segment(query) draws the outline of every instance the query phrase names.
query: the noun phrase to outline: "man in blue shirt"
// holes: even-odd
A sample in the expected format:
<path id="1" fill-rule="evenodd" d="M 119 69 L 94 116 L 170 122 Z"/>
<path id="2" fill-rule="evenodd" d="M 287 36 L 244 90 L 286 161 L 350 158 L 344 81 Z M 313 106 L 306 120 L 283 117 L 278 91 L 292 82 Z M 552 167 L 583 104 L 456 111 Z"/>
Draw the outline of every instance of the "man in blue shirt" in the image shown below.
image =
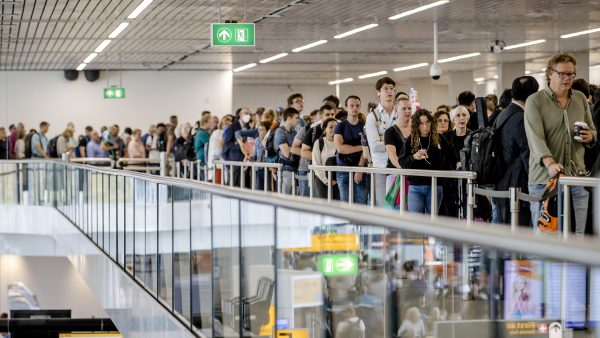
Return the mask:
<path id="1" fill-rule="evenodd" d="M 31 150 L 32 158 L 43 158 L 48 159 L 47 150 L 47 146 L 48 140 L 46 136 L 49 128 L 49 123 L 44 121 L 40 123 L 40 132 L 33 135 L 31 139 Z"/>
<path id="2" fill-rule="evenodd" d="M 282 127 L 277 128 L 274 138 L 274 148 L 279 156 L 279 162 L 283 164 L 282 181 L 282 193 L 287 194 L 291 194 L 292 190 L 292 176 L 297 168 L 292 162 L 292 154 L 291 149 L 296 132 L 295 128 L 298 124 L 299 118 L 299 112 L 294 108 L 289 107 L 284 111 L 282 117 L 284 124 Z"/>
<path id="3" fill-rule="evenodd" d="M 196 158 L 201 166 L 205 166 L 206 164 L 205 154 L 207 149 L 206 148 L 210 139 L 210 135 L 208 131 L 210 127 L 211 121 L 211 115 L 203 115 L 200 122 L 200 127 L 197 131 L 194 137 L 194 149 L 196 156 Z M 202 176 L 205 170 L 200 170 Z M 203 177 L 199 178 L 203 180 Z"/>
<path id="4" fill-rule="evenodd" d="M 352 95 L 346 99 L 345 104 L 348 111 L 348 115 L 347 119 L 337 124 L 334 130 L 334 141 L 337 152 L 336 161 L 338 166 L 357 167 L 365 167 L 365 159 L 362 155 L 361 138 L 360 133 L 364 130 L 364 125 L 359 119 L 361 104 L 360 98 L 356 96 Z M 352 175 L 354 182 L 353 190 L 354 196 L 354 203 L 361 204 L 366 204 L 368 197 L 368 177 L 362 173 L 357 172 Z M 336 175 L 341 201 L 349 201 L 349 182 L 350 176 L 348 172 L 338 172 Z"/>

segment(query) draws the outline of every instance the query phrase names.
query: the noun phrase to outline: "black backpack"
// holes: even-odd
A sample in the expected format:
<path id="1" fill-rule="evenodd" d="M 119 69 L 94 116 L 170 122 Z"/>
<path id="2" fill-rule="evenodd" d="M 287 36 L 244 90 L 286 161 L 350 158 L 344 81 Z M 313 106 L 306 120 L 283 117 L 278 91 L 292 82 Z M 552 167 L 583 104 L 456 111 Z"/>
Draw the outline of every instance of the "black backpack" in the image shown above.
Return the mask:
<path id="1" fill-rule="evenodd" d="M 53 158 L 58 158 L 57 143 L 57 141 L 60 135 L 49 140 L 47 146 L 47 153 L 48 157 Z"/>
<path id="2" fill-rule="evenodd" d="M 32 137 L 38 133 L 30 133 L 26 136 L 25 141 L 25 158 L 31 158 L 32 156 Z"/>
<path id="3" fill-rule="evenodd" d="M 266 155 L 269 162 L 277 162 L 277 157 L 278 155 L 274 147 L 274 140 L 276 129 L 275 129 L 270 132 L 268 137 L 265 143 L 266 143 L 265 149 L 267 154 Z"/>
<path id="4" fill-rule="evenodd" d="M 460 152 L 461 163 L 463 170 L 472 171 L 477 174 L 476 182 L 481 185 L 496 184 L 502 178 L 505 171 L 501 158 L 503 149 L 500 138 L 500 131 L 503 124 L 510 118 L 511 114 L 499 123 L 495 123 L 491 126 L 484 128 L 480 128 L 471 132 L 466 138 L 464 143 L 464 147 Z"/>
<path id="5" fill-rule="evenodd" d="M 194 146 L 194 137 L 190 135 L 183 143 L 176 143 L 174 153 L 175 161 L 187 160 L 191 161 L 195 161 L 196 159 L 195 151 Z"/>

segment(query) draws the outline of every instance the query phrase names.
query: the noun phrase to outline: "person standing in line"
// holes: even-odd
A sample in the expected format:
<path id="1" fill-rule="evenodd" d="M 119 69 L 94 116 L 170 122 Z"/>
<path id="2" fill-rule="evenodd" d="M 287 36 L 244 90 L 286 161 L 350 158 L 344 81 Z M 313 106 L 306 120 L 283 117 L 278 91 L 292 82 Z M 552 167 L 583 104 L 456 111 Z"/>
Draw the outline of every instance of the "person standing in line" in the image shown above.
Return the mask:
<path id="1" fill-rule="evenodd" d="M 299 122 L 299 113 L 296 109 L 289 107 L 283 113 L 283 117 L 284 125 L 276 130 L 274 138 L 274 145 L 279 157 L 279 162 L 283 164 L 282 173 L 282 194 L 292 194 L 292 176 L 297 168 L 297 164 L 292 162 L 292 155 L 291 148 L 296 132 L 295 128 Z"/>
<path id="2" fill-rule="evenodd" d="M 25 157 L 25 140 L 26 136 L 25 129 L 23 128 L 18 128 L 17 135 L 17 139 L 15 143 L 15 150 L 14 148 L 15 154 L 15 159 L 24 159 Z"/>
<path id="3" fill-rule="evenodd" d="M 528 186 L 527 186 L 529 167 L 529 159 L 530 153 L 525 130 L 524 119 L 524 108 L 527 98 L 538 91 L 539 85 L 537 81 L 531 76 L 522 76 L 515 79 L 512 84 L 512 102 L 497 116 L 496 123 L 502 125 L 500 132 L 500 138 L 502 146 L 502 156 L 500 157 L 502 165 L 505 170 L 504 175 L 496 185 L 495 189 L 499 191 L 504 191 L 512 187 L 520 188 L 522 193 L 528 193 Z M 498 223 L 510 224 L 510 205 L 508 199 L 495 199 L 498 210 Z M 519 224 L 525 226 L 529 225 L 531 217 L 530 213 L 529 204 L 522 200 L 519 204 L 520 209 L 519 214 Z"/>
<path id="4" fill-rule="evenodd" d="M 31 139 L 31 150 L 32 158 L 41 158 L 48 159 L 47 150 L 47 146 L 48 140 L 46 136 L 49 129 L 49 123 L 45 121 L 40 123 L 40 132 L 33 135 Z"/>
<path id="5" fill-rule="evenodd" d="M 365 129 L 374 168 L 385 168 L 388 161 L 388 156 L 384 139 L 384 135 L 389 128 L 394 124 L 398 117 L 398 113 L 394 104 L 395 98 L 395 81 L 388 77 L 383 77 L 377 81 L 375 87 L 379 102 L 378 106 L 373 110 L 369 112 L 366 118 Z M 375 202 L 378 207 L 384 207 L 386 191 L 386 174 L 375 174 L 375 182 L 371 182 L 375 185 L 375 195 L 370 198 L 375 198 Z"/>
<path id="6" fill-rule="evenodd" d="M 66 154 L 68 158 L 69 157 L 72 150 L 74 149 L 70 142 L 73 135 L 73 129 L 67 127 L 63 132 L 58 138 L 56 142 L 56 147 L 57 153 L 59 158 L 61 158 L 63 154 Z"/>
<path id="7" fill-rule="evenodd" d="M 348 115 L 346 119 L 337 124 L 334 131 L 334 140 L 337 152 L 336 160 L 337 166 L 358 167 L 364 167 L 366 164 L 366 160 L 363 156 L 360 133 L 364 131 L 364 126 L 359 120 L 361 101 L 358 96 L 352 95 L 345 99 L 345 104 L 348 111 Z M 348 202 L 349 198 L 349 180 L 354 179 L 353 191 L 354 195 L 354 203 L 361 204 L 366 204 L 368 199 L 368 176 L 358 172 L 354 173 L 351 178 L 349 172 L 338 172 L 336 175 L 338 187 L 340 191 L 340 200 Z"/>
<path id="8" fill-rule="evenodd" d="M 396 109 L 399 115 L 393 126 L 387 129 L 384 135 L 384 141 L 388 159 L 386 166 L 388 168 L 392 168 L 401 169 L 399 158 L 405 143 L 410 136 L 411 130 L 411 125 L 412 107 L 408 96 L 404 94 L 397 96 Z M 400 178 L 400 176 L 394 175 L 388 175 L 386 178 L 386 183 L 385 187 L 386 195 L 395 183 L 395 180 Z"/>
<path id="9" fill-rule="evenodd" d="M 562 52 L 552 56 L 548 62 L 546 70 L 547 87 L 529 97 L 525 105 L 525 129 L 530 150 L 528 183 L 530 194 L 536 196 L 542 195 L 549 180 L 561 172 L 570 176 L 578 176 L 585 175 L 584 152 L 586 147 L 591 147 L 597 142 L 597 132 L 593 122 L 587 98 L 580 92 L 571 90 L 572 83 L 576 75 L 576 60 L 570 53 Z M 574 208 L 576 233 L 582 235 L 585 230 L 589 192 L 582 187 L 571 187 L 571 194 Z M 536 225 L 539 212 L 539 202 L 531 203 L 532 222 Z M 580 126 L 579 136 L 575 135 L 575 122 L 584 122 L 588 126 Z"/>
<path id="10" fill-rule="evenodd" d="M 139 129 L 135 129 L 131 137 L 131 140 L 128 145 L 128 157 L 133 158 L 145 158 L 146 156 L 145 146 L 141 140 L 141 130 Z"/>

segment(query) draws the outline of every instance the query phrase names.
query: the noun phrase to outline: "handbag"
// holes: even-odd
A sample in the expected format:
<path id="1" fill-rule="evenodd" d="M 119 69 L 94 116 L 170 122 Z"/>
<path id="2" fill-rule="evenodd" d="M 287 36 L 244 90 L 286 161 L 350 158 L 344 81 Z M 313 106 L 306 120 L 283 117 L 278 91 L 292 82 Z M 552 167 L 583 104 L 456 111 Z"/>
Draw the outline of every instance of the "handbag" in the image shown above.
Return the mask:
<path id="1" fill-rule="evenodd" d="M 399 206 L 400 181 L 399 176 L 392 176 L 394 182 L 390 185 L 390 189 L 386 192 L 385 199 L 385 207 L 389 207 L 393 208 L 397 206 Z"/>
<path id="2" fill-rule="evenodd" d="M 543 194 L 541 195 L 542 200 L 540 203 L 539 215 L 537 221 L 538 230 L 548 233 L 556 233 L 558 229 L 558 184 L 559 178 L 563 175 L 560 173 L 551 178 L 547 184 Z"/>

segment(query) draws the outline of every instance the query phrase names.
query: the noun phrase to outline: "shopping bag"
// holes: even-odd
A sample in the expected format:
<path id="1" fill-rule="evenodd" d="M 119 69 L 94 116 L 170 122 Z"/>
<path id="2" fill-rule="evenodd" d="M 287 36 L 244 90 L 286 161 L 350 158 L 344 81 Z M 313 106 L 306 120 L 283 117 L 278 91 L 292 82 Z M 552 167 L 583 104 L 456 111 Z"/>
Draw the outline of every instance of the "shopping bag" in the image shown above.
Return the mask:
<path id="1" fill-rule="evenodd" d="M 541 198 L 538 220 L 537 221 L 537 225 L 540 230 L 547 233 L 556 233 L 558 229 L 558 180 L 563 175 L 559 173 L 548 182 Z"/>
<path id="2" fill-rule="evenodd" d="M 399 196 L 400 184 L 400 180 L 399 176 L 393 176 L 393 183 L 390 184 L 390 187 L 386 193 L 385 200 L 385 206 L 388 207 L 395 207 L 399 205 Z"/>

